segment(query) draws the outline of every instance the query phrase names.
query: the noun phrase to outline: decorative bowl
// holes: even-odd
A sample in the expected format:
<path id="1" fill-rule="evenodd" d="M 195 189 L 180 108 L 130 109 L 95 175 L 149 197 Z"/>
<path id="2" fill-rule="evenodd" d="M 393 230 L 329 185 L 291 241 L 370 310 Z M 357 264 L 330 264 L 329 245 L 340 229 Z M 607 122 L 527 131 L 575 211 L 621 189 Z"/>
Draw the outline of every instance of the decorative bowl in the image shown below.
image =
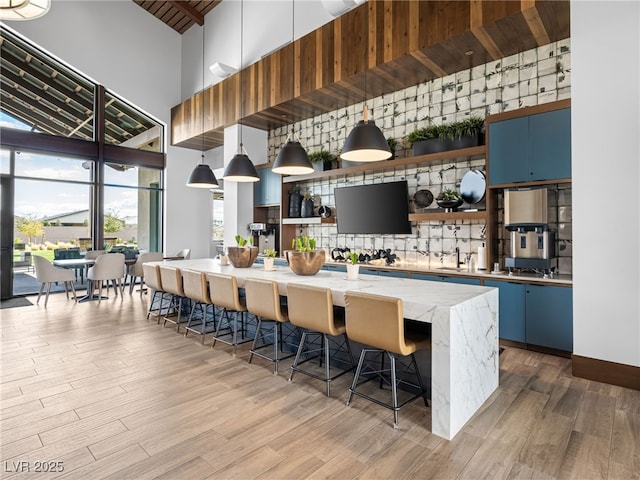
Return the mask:
<path id="1" fill-rule="evenodd" d="M 239 247 L 236 246 L 232 247 L 227 247 L 227 254 L 229 262 L 236 268 L 248 268 L 252 266 L 258 254 L 258 247 L 253 246 L 249 247 Z"/>
<path id="2" fill-rule="evenodd" d="M 457 211 L 457 208 L 463 204 L 463 200 L 462 199 L 458 199 L 444 200 L 437 199 L 436 201 L 438 205 L 442 208 L 444 208 L 446 212 L 452 212 Z"/>
<path id="3" fill-rule="evenodd" d="M 319 249 L 305 252 L 294 250 L 289 250 L 285 251 L 285 256 L 291 270 L 298 275 L 315 275 L 321 269 L 325 262 L 325 250 L 317 250 Z"/>

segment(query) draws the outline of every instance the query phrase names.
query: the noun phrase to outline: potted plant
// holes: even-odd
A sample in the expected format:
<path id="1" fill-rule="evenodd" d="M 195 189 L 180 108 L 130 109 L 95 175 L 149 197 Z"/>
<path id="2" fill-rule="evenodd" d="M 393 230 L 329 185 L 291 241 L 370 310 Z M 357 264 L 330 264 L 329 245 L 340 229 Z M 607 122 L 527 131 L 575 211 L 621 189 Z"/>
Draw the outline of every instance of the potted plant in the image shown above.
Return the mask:
<path id="1" fill-rule="evenodd" d="M 229 262 L 236 268 L 248 268 L 252 266 L 258 254 L 258 248 L 252 245 L 253 240 L 251 236 L 246 239 L 239 235 L 235 235 L 237 246 L 231 246 L 227 247 L 227 254 Z"/>
<path id="2" fill-rule="evenodd" d="M 444 151 L 446 151 L 449 147 L 450 142 L 446 140 L 447 132 L 447 125 L 436 125 L 432 124 L 412 131 L 407 137 L 407 141 L 413 148 L 413 155 L 415 156 Z"/>
<path id="3" fill-rule="evenodd" d="M 274 269 L 274 264 L 275 258 L 277 254 L 277 251 L 272 249 L 265 249 L 263 253 L 264 253 L 265 256 L 264 261 L 264 270 L 269 271 L 275 270 Z"/>
<path id="4" fill-rule="evenodd" d="M 454 212 L 463 202 L 461 195 L 456 190 L 446 189 L 439 194 L 436 199 L 437 203 L 440 207 L 444 208 L 446 212 Z"/>
<path id="5" fill-rule="evenodd" d="M 313 152 L 309 154 L 309 159 L 312 163 L 315 171 L 326 171 L 331 170 L 336 159 L 334 155 L 327 151 L 321 149 L 321 150 L 317 152 Z"/>
<path id="6" fill-rule="evenodd" d="M 322 249 L 316 249 L 316 241 L 313 237 L 304 236 L 302 237 L 293 238 L 292 243 L 292 249 L 285 252 L 285 256 L 291 270 L 298 275 L 315 275 L 322 267 L 325 261 L 325 251 Z"/>
<path id="7" fill-rule="evenodd" d="M 311 191 L 307 190 L 303 194 L 303 198 L 301 206 L 301 214 L 300 216 L 304 218 L 309 217 L 314 217 L 314 204 Z"/>
<path id="8" fill-rule="evenodd" d="M 294 184 L 289 191 L 289 218 L 297 218 L 301 216 L 301 206 L 303 198 L 298 184 Z"/>
<path id="9" fill-rule="evenodd" d="M 398 141 L 394 138 L 392 137 L 388 137 L 386 141 L 392 154 L 391 159 L 397 158 L 396 157 L 396 149 L 398 145 Z"/>
<path id="10" fill-rule="evenodd" d="M 484 143 L 483 133 L 484 125 L 484 119 L 476 116 L 472 116 L 464 120 L 457 122 L 452 125 L 453 132 L 452 139 L 452 149 L 475 147 Z"/>
<path id="11" fill-rule="evenodd" d="M 347 279 L 353 280 L 358 278 L 359 270 L 359 265 L 358 263 L 360 255 L 360 251 L 348 252 L 347 274 Z"/>

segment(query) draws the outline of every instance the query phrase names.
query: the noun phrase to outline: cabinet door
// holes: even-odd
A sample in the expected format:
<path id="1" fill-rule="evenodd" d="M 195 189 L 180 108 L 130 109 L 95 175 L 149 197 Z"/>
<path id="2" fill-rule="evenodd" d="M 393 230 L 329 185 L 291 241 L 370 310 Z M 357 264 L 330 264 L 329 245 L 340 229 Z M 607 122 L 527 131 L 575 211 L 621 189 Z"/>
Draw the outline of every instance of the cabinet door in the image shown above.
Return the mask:
<path id="1" fill-rule="evenodd" d="M 280 175 L 273 173 L 269 167 L 264 169 L 257 169 L 258 176 L 260 177 L 260 181 L 254 183 L 254 205 L 276 205 L 280 203 L 281 198 Z"/>
<path id="2" fill-rule="evenodd" d="M 529 180 L 527 143 L 528 137 L 528 116 L 513 119 L 490 123 L 489 140 L 489 184 L 502 184 Z"/>
<path id="3" fill-rule="evenodd" d="M 480 285 L 480 280 L 478 279 L 467 278 L 461 277 L 443 277 L 443 281 L 445 282 L 462 284 L 473 285 Z"/>
<path id="4" fill-rule="evenodd" d="M 403 272 L 383 271 L 378 271 L 378 275 L 383 276 L 401 278 L 408 278 L 408 276 L 407 272 Z"/>
<path id="5" fill-rule="evenodd" d="M 488 280 L 484 282 L 484 286 L 495 287 L 499 289 L 499 338 L 525 343 L 526 338 L 525 333 L 525 285 L 521 284 Z"/>
<path id="6" fill-rule="evenodd" d="M 434 275 L 422 274 L 412 274 L 411 278 L 415 279 L 431 281 L 435 281 L 442 282 L 444 277 L 442 277 Z"/>
<path id="7" fill-rule="evenodd" d="M 572 352 L 573 348 L 572 309 L 572 288 L 534 285 L 526 285 L 526 343 Z"/>
<path id="8" fill-rule="evenodd" d="M 563 109 L 529 116 L 529 180 L 547 180 L 571 177 L 571 118 L 570 109 Z"/>

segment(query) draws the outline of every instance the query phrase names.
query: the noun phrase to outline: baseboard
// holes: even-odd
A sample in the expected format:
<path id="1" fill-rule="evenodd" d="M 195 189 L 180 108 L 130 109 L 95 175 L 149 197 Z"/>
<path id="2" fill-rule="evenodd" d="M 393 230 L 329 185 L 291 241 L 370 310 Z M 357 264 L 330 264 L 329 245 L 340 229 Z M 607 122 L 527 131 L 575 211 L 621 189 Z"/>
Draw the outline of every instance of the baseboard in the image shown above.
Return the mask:
<path id="1" fill-rule="evenodd" d="M 640 367 L 623 364 L 576 355 L 572 355 L 572 373 L 574 376 L 619 386 L 636 390 L 640 390 Z"/>

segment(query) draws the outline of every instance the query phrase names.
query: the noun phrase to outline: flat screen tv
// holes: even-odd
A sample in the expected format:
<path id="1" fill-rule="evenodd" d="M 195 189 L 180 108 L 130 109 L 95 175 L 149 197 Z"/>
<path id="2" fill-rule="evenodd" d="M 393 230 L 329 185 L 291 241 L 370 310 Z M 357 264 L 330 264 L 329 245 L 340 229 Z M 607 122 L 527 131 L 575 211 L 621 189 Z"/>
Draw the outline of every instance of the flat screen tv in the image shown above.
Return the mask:
<path id="1" fill-rule="evenodd" d="M 336 206 L 337 230 L 339 234 L 411 234 L 411 226 L 408 218 L 409 212 L 408 186 L 406 181 L 399 181 L 377 184 L 334 188 Z"/>

